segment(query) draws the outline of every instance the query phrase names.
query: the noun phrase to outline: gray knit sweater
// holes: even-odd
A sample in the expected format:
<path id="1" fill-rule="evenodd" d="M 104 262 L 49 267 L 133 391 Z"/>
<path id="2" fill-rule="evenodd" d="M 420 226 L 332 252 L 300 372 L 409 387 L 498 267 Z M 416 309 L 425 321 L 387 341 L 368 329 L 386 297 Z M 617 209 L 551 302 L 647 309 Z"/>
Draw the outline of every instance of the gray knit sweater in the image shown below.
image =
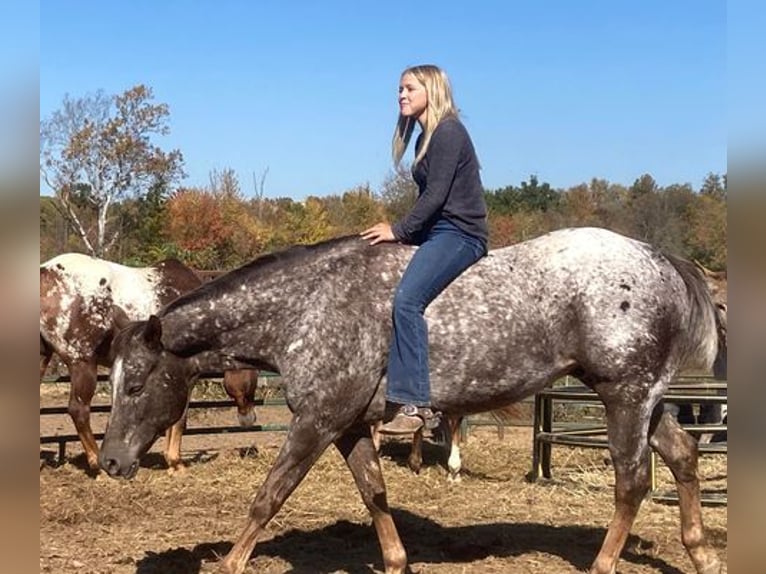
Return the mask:
<path id="1" fill-rule="evenodd" d="M 432 135 L 426 155 L 413 168 L 413 177 L 419 188 L 419 196 L 411 211 L 391 228 L 396 239 L 404 243 L 420 243 L 428 229 L 440 218 L 447 219 L 467 233 L 480 239 L 486 246 L 488 238 L 487 212 L 479 170 L 479 163 L 470 136 L 461 122 L 457 118 L 452 117 L 441 120 Z M 417 142 L 419 147 L 422 133 Z"/>

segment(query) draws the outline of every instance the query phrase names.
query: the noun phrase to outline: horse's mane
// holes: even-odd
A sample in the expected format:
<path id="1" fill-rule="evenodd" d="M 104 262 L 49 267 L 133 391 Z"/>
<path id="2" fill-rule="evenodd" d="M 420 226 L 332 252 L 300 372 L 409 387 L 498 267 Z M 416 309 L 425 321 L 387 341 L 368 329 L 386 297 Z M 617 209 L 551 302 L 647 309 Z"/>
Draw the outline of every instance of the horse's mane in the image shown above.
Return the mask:
<path id="1" fill-rule="evenodd" d="M 222 289 L 233 283 L 237 284 L 244 281 L 255 272 L 259 274 L 274 273 L 286 267 L 300 266 L 303 261 L 312 261 L 321 256 L 335 251 L 346 252 L 345 246 L 358 246 L 359 249 L 367 247 L 367 243 L 357 235 L 345 235 L 315 243 L 294 245 L 284 249 L 260 255 L 253 260 L 218 277 L 204 284 L 200 287 L 176 299 L 163 310 L 163 314 L 171 311 L 182 304 L 186 304 Z"/>
<path id="2" fill-rule="evenodd" d="M 271 270 L 276 270 L 286 266 L 300 264 L 303 260 L 312 259 L 337 249 L 345 245 L 357 243 L 361 246 L 366 245 L 358 235 L 345 235 L 311 244 L 298 244 L 273 252 L 264 254 L 249 262 L 227 273 L 216 279 L 222 279 L 235 280 L 256 270 L 261 270 L 267 267 Z"/>

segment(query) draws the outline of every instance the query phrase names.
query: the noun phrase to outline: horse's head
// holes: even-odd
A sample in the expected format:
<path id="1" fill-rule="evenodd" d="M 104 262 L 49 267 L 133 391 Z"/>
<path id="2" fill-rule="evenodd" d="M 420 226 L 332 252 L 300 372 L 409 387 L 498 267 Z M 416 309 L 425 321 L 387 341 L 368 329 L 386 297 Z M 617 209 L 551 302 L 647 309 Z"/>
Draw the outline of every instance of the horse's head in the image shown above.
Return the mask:
<path id="1" fill-rule="evenodd" d="M 190 361 L 175 355 L 165 349 L 161 343 L 162 329 L 160 319 L 152 315 L 148 321 L 130 323 L 118 333 L 113 343 L 114 361 L 110 376 L 112 388 L 112 408 L 100 455 L 100 465 L 112 477 L 133 478 L 138 468 L 139 457 L 148 451 L 158 436 L 183 416 L 188 398 L 189 383 L 194 375 Z"/>

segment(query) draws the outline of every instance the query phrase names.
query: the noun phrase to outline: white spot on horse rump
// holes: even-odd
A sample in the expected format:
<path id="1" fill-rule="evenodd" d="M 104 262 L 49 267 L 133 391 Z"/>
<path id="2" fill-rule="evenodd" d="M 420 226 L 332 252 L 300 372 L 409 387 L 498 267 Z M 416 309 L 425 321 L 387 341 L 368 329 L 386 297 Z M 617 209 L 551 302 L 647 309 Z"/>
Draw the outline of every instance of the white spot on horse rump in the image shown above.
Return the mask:
<path id="1" fill-rule="evenodd" d="M 295 341 L 288 346 L 287 351 L 289 353 L 299 349 L 303 347 L 304 341 L 303 343 L 303 339 L 298 339 L 300 340 Z"/>
<path id="2" fill-rule="evenodd" d="M 118 357 L 115 361 L 110 372 L 110 377 L 112 385 L 112 404 L 115 404 L 117 397 L 118 389 L 122 387 L 124 378 L 123 367 L 123 361 L 122 357 Z"/>
<path id="3" fill-rule="evenodd" d="M 70 306 L 76 295 L 81 297 L 87 310 L 92 311 L 94 305 L 100 307 L 112 303 L 122 308 L 131 320 L 144 319 L 159 310 L 160 304 L 157 292 L 161 281 L 158 272 L 152 268 L 134 268 L 82 254 L 74 253 L 66 253 L 58 256 L 42 264 L 41 267 L 53 269 L 59 274 L 64 289 L 70 298 Z M 61 309 L 69 308 L 62 303 Z"/>

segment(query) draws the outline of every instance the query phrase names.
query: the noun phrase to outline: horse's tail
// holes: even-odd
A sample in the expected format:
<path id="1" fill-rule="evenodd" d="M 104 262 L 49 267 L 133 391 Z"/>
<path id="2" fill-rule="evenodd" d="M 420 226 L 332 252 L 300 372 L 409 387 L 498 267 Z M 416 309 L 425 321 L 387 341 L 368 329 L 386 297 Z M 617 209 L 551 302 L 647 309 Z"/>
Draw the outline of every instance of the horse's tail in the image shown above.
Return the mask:
<path id="1" fill-rule="evenodd" d="M 500 425 L 505 425 L 514 420 L 518 420 L 524 417 L 524 414 L 518 403 L 514 403 L 509 405 L 492 410 L 489 414 Z"/>
<path id="2" fill-rule="evenodd" d="M 726 342 L 726 331 L 725 320 L 713 302 L 705 280 L 694 264 L 686 260 L 665 253 L 665 255 L 682 278 L 687 290 L 689 306 L 689 312 L 681 350 L 682 366 L 703 368 L 710 371 L 715 363 L 719 365 L 722 358 L 725 364 Z"/>

